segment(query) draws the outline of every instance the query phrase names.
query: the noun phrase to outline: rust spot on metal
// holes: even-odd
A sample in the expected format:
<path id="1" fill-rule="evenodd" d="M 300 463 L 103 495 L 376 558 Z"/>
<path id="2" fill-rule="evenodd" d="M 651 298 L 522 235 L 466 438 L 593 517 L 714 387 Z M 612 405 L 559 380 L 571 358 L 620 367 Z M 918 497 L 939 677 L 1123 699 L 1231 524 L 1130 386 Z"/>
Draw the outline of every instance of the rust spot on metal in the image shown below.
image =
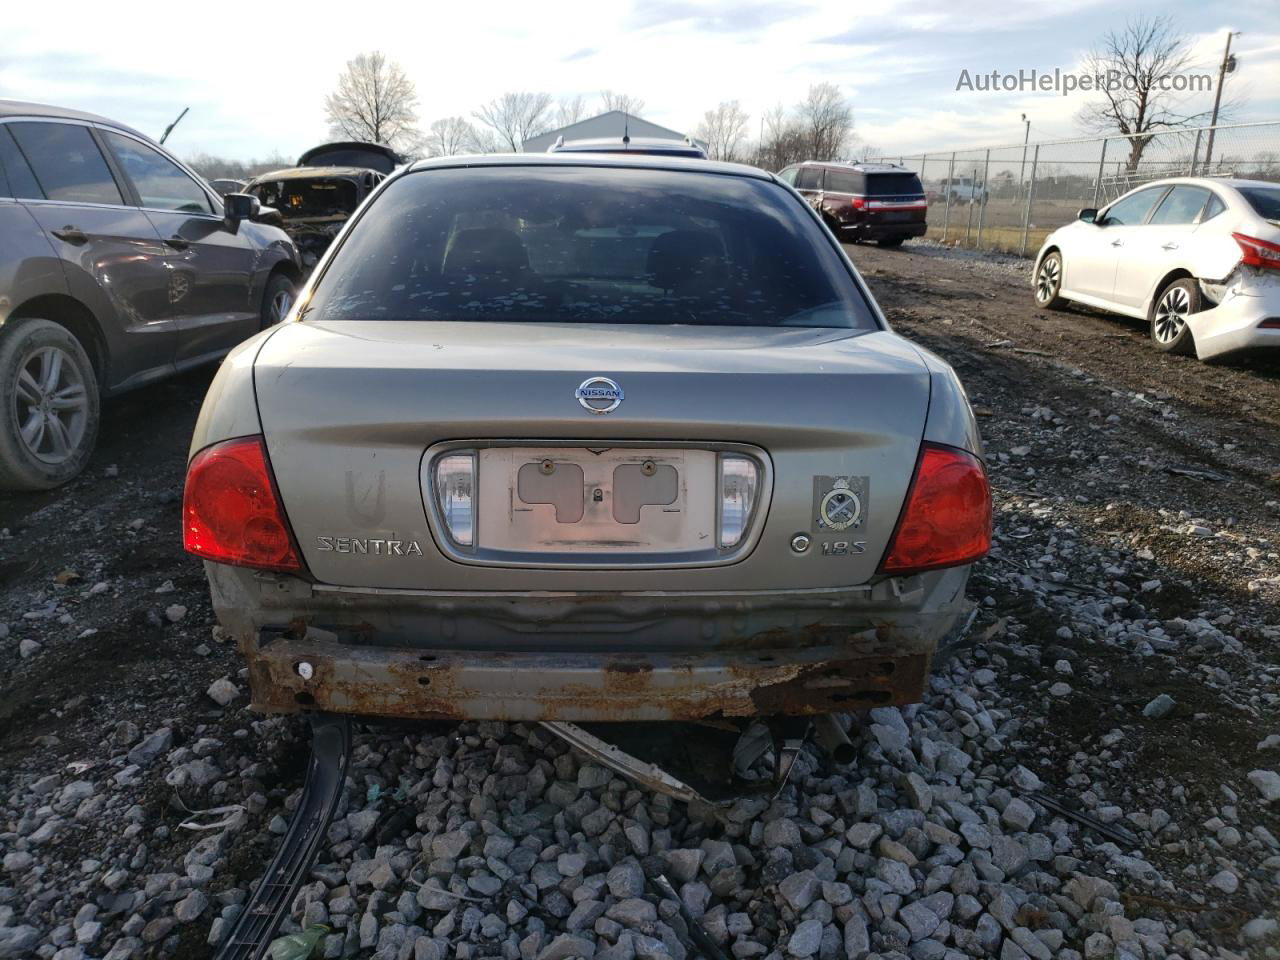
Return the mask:
<path id="1" fill-rule="evenodd" d="M 643 662 L 611 662 L 604 667 L 606 673 L 636 673 L 651 672 L 653 668 L 652 664 Z"/>
<path id="2" fill-rule="evenodd" d="M 490 651 L 458 651 L 379 646 L 367 642 L 367 624 L 338 634 L 312 627 L 303 639 L 294 639 L 292 623 L 288 631 L 243 640 L 255 708 L 273 713 L 312 709 L 363 715 L 409 718 L 608 721 L 643 720 L 682 720 L 780 715 L 807 716 L 919 701 L 923 693 L 931 653 L 917 636 L 906 637 L 886 629 L 849 633 L 850 628 L 816 623 L 807 627 L 829 640 L 822 645 L 780 642 L 770 648 L 756 642 L 737 650 L 715 649 L 697 653 L 640 655 L 537 652 L 527 655 Z M 310 678 L 302 678 L 295 669 L 300 658 L 313 665 Z"/>
<path id="3" fill-rule="evenodd" d="M 889 659 L 883 657 L 829 662 L 805 668 L 787 682 L 757 687 L 750 697 L 761 714 L 808 715 L 841 712 L 879 706 L 911 703 L 921 699 L 927 676 L 929 658 L 925 654 Z"/>

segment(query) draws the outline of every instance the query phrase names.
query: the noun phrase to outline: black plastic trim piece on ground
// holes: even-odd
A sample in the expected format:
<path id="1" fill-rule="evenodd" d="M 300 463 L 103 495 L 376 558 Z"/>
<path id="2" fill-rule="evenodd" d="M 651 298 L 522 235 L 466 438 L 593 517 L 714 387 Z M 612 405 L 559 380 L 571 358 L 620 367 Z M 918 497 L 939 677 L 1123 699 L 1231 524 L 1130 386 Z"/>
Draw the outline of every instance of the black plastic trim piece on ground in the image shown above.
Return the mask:
<path id="1" fill-rule="evenodd" d="M 264 957 L 299 888 L 308 875 L 337 808 L 346 776 L 350 752 L 351 734 L 349 717 L 341 715 L 318 714 L 311 717 L 312 733 L 311 752 L 301 799 L 280 847 L 215 956 L 216 960 L 260 960 Z"/>

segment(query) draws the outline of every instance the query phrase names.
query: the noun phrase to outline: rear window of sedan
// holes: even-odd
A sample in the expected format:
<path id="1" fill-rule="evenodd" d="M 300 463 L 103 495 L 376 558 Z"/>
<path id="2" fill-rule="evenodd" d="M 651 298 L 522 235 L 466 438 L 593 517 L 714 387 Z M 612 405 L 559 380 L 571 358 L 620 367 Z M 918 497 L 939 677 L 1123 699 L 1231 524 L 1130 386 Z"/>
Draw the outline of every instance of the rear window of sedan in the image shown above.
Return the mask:
<path id="1" fill-rule="evenodd" d="M 844 262 L 801 201 L 774 183 L 750 177 L 641 168 L 571 165 L 521 165 L 423 170 L 401 177 L 376 197 L 335 253 L 303 314 L 305 320 L 400 320 L 832 327 L 875 330 L 877 324 Z"/>
<path id="2" fill-rule="evenodd" d="M 1273 221 L 1280 221 L 1280 188 L 1242 188 L 1238 191 L 1243 195 L 1257 214 L 1265 219 Z"/>

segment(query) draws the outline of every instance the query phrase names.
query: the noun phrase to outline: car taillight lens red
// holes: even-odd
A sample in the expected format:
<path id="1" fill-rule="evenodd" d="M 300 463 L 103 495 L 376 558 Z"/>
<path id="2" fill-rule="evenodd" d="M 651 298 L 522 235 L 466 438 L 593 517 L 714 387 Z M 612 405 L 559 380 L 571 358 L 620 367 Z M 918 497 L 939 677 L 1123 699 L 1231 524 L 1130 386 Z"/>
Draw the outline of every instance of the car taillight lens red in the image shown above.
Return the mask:
<path id="1" fill-rule="evenodd" d="M 249 436 L 226 441 L 201 450 L 192 460 L 187 471 L 183 503 L 183 546 L 188 552 L 215 562 L 283 572 L 300 572 L 302 568 L 286 518 L 275 491 L 262 436 Z"/>
<path id="2" fill-rule="evenodd" d="M 851 198 L 851 206 L 856 209 L 864 209 L 867 204 L 866 198 L 861 196 L 855 196 Z"/>
<path id="3" fill-rule="evenodd" d="M 889 574 L 906 574 L 970 563 L 986 555 L 990 548 L 992 532 L 992 512 L 989 482 L 981 461 L 967 451 L 936 444 L 925 444 L 903 512 L 880 571 Z"/>
<path id="4" fill-rule="evenodd" d="M 1280 269 L 1280 245 L 1238 233 L 1231 234 L 1242 251 L 1242 264 L 1267 269 Z"/>

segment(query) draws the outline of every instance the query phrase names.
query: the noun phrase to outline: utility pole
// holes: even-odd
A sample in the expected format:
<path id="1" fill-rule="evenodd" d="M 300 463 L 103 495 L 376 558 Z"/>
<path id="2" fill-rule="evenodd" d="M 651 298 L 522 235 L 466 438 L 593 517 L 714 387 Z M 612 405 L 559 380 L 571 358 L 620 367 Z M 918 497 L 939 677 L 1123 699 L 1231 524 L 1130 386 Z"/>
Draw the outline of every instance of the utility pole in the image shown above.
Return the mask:
<path id="1" fill-rule="evenodd" d="M 1220 68 L 1214 104 L 1206 147 L 1205 162 L 1204 166 L 1206 175 L 1209 171 L 1212 157 L 1214 141 L 1221 99 L 1223 84 L 1228 73 L 1233 73 L 1236 67 L 1236 60 L 1230 53 L 1230 49 L 1232 38 L 1240 35 L 1240 32 L 1228 32 L 1225 45 L 1224 55 Z"/>

